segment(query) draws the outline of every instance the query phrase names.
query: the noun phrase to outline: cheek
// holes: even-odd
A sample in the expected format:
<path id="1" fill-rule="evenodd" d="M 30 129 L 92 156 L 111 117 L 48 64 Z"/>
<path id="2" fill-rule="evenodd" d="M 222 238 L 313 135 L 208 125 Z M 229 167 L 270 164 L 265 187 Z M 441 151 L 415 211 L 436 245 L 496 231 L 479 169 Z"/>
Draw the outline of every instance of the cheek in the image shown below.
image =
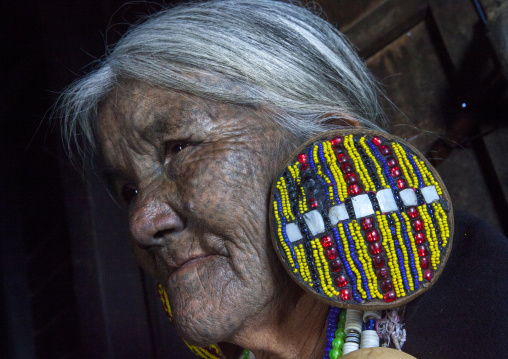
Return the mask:
<path id="1" fill-rule="evenodd" d="M 270 174 L 265 172 L 267 166 L 263 164 L 262 157 L 250 151 L 235 150 L 237 151 L 217 151 L 209 153 L 205 159 L 201 158 L 187 162 L 185 172 L 179 177 L 181 200 L 197 213 L 205 214 L 206 218 L 201 218 L 209 222 L 218 225 L 225 222 L 245 220 L 251 218 L 256 221 L 263 219 L 266 215 L 267 208 L 266 204 L 270 185 Z"/>

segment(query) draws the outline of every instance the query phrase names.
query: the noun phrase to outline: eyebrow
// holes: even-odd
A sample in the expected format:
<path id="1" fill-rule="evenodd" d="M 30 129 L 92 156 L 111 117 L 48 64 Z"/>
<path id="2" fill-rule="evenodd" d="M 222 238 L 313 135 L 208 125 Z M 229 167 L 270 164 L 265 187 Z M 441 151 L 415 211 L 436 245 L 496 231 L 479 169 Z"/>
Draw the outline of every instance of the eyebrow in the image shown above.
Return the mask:
<path id="1" fill-rule="evenodd" d="M 147 140 L 160 139 L 162 133 L 163 134 L 174 133 L 182 129 L 183 125 L 181 122 L 176 122 L 170 121 L 172 117 L 167 113 L 153 113 L 153 120 L 146 126 L 139 131 L 142 138 Z"/>

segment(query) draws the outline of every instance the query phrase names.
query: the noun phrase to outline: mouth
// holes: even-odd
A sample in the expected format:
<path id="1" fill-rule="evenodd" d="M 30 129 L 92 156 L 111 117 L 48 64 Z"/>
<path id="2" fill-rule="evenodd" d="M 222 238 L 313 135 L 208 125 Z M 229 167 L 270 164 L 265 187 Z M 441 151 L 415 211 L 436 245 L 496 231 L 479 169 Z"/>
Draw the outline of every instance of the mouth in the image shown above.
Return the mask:
<path id="1" fill-rule="evenodd" d="M 189 271 L 198 267 L 209 261 L 214 259 L 217 255 L 201 255 L 203 256 L 198 256 L 189 258 L 182 262 L 178 265 L 174 267 L 173 266 L 174 271 L 171 275 L 171 278 L 172 277 L 178 274 L 182 274 L 185 272 Z"/>

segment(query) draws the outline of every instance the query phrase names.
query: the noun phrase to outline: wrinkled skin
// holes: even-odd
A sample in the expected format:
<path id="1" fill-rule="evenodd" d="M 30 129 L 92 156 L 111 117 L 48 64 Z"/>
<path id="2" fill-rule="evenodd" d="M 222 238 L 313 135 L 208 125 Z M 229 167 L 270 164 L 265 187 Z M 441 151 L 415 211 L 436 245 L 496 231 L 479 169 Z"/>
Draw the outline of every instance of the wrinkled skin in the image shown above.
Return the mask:
<path id="1" fill-rule="evenodd" d="M 290 151 L 283 147 L 283 133 L 254 109 L 202 99 L 185 93 L 154 88 L 138 82 L 125 82 L 103 102 L 99 112 L 98 136 L 104 159 L 114 187 L 127 204 L 134 251 L 141 266 L 166 287 L 173 310 L 173 321 L 181 336 L 192 344 L 203 345 L 225 341 L 253 350 L 257 358 L 321 358 L 326 340 L 326 322 L 328 307 L 300 289 L 290 280 L 277 259 L 269 238 L 267 214 L 270 187 L 278 169 Z M 379 348 L 375 350 L 361 350 L 351 356 L 355 358 L 396 357 Z M 405 354 L 397 352 L 396 358 L 409 358 Z"/>
<path id="2" fill-rule="evenodd" d="M 271 121 L 263 120 L 253 109 L 206 100 L 184 93 L 154 88 L 141 83 L 127 82 L 107 98 L 99 110 L 98 135 L 104 157 L 117 192 L 124 195 L 129 207 L 130 228 L 135 253 L 142 267 L 166 286 L 173 309 L 174 322 L 181 335 L 192 343 L 205 344 L 232 339 L 236 331 L 247 323 L 255 323 L 268 308 L 273 308 L 279 298 L 287 297 L 287 292 L 294 289 L 282 271 L 269 242 L 267 215 L 269 191 L 276 169 L 288 153 L 280 150 L 281 142 L 280 132 Z"/>

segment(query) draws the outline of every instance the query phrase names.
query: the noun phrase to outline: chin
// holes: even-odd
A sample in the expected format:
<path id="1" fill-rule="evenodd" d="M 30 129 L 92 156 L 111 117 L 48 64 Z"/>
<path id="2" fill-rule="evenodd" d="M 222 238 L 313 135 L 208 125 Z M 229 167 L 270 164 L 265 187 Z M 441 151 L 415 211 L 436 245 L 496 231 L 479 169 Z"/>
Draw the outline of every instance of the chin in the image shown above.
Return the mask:
<path id="1" fill-rule="evenodd" d="M 224 341 L 228 341 L 237 326 L 238 321 L 231 317 L 233 313 L 228 313 L 211 305 L 207 298 L 190 298 L 186 294 L 187 299 L 183 298 L 173 300 L 173 324 L 177 330 L 178 334 L 191 345 L 202 346 L 206 346 Z"/>
<path id="2" fill-rule="evenodd" d="M 173 323 L 181 337 L 191 345 L 205 346 L 229 340 L 242 324 L 247 309 L 244 298 L 243 291 L 245 287 L 227 271 L 217 262 L 214 266 L 210 263 L 199 270 L 187 272 L 181 277 L 173 275 L 169 281 L 168 290 L 169 299 L 172 307 Z"/>

